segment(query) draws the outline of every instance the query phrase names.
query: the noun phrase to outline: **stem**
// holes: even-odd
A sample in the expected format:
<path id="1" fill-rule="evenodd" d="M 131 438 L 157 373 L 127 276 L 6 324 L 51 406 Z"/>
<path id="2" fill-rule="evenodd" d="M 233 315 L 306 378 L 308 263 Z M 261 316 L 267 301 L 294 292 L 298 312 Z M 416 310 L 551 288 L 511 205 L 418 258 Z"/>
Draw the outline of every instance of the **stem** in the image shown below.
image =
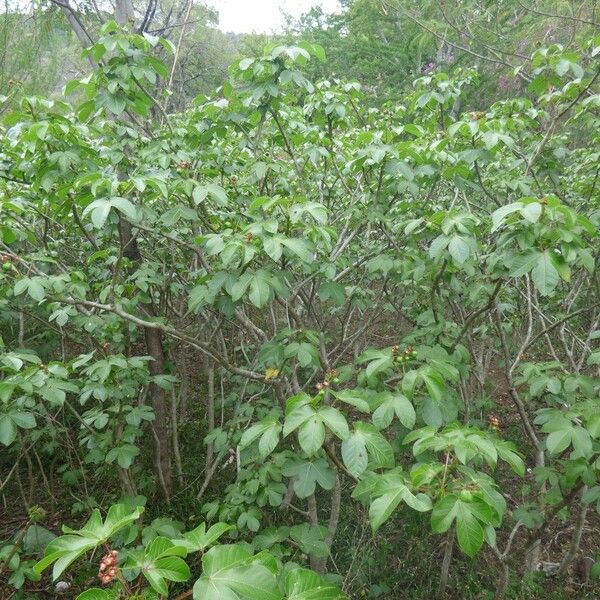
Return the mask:
<path id="1" fill-rule="evenodd" d="M 438 599 L 442 598 L 447 587 L 448 583 L 450 566 L 452 559 L 454 544 L 454 526 L 446 533 L 446 540 L 440 575 L 440 581 L 438 591 L 436 595 Z"/>
<path id="2" fill-rule="evenodd" d="M 558 575 L 564 577 L 573 561 L 578 553 L 584 528 L 585 526 L 589 504 L 582 502 L 576 522 L 575 527 L 568 550 L 561 563 Z M 583 485 L 581 492 L 582 497 L 587 490 L 587 486 Z"/>

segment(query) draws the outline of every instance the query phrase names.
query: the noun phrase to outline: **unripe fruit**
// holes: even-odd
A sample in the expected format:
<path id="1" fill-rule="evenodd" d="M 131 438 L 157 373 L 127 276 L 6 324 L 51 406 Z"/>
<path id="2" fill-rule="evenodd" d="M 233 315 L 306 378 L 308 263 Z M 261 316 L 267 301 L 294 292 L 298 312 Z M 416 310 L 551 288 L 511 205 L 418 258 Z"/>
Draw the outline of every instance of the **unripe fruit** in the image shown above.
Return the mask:
<path id="1" fill-rule="evenodd" d="M 12 264 L 9 262 L 3 262 L 2 265 L 2 269 L 6 272 L 8 272 L 12 270 Z"/>
<path id="2" fill-rule="evenodd" d="M 471 491 L 467 490 L 462 490 L 460 493 L 460 500 L 467 502 L 470 502 L 473 498 L 473 494 Z"/>

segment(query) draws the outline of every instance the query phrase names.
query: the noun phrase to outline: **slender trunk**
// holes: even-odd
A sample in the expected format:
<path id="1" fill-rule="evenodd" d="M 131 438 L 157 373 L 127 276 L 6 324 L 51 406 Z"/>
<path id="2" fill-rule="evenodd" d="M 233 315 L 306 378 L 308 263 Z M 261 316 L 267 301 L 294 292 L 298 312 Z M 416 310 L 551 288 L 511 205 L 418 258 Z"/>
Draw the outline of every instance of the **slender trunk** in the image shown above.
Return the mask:
<path id="1" fill-rule="evenodd" d="M 508 564 L 504 561 L 502 561 L 500 566 L 501 566 L 500 574 L 496 583 L 496 589 L 494 597 L 494 600 L 504 600 L 509 580 L 509 569 Z"/>
<path id="2" fill-rule="evenodd" d="M 24 348 L 25 328 L 25 315 L 21 310 L 19 313 L 19 319 L 18 342 L 18 348 Z"/>
<path id="3" fill-rule="evenodd" d="M 125 25 L 129 24 L 133 28 L 135 20 L 135 15 L 133 5 L 130 0 L 116 0 L 115 5 L 115 20 L 121 25 Z"/>
<path id="4" fill-rule="evenodd" d="M 149 387 L 149 391 L 155 418 L 152 424 L 152 428 L 155 441 L 154 452 L 154 464 L 165 499 L 169 499 L 172 489 L 171 449 L 169 435 L 169 412 L 167 404 L 166 391 L 156 383 L 152 382 Z M 164 374 L 164 356 L 162 344 L 162 332 L 156 329 L 146 328 L 144 334 L 148 355 L 154 359 L 149 363 L 150 375 L 155 376 Z M 148 316 L 155 316 L 147 305 L 143 307 Z"/>
<path id="5" fill-rule="evenodd" d="M 447 533 L 445 547 L 441 568 L 439 588 L 435 597 L 439 599 L 443 597 L 448 584 L 449 574 L 453 553 L 455 533 L 452 527 Z"/>
<path id="6" fill-rule="evenodd" d="M 308 503 L 308 507 L 309 521 L 311 526 L 315 527 L 319 525 L 318 512 L 316 498 L 313 492 L 307 499 Z M 313 571 L 319 572 L 320 562 L 320 557 L 314 555 L 310 555 L 310 566 Z"/>
<path id="7" fill-rule="evenodd" d="M 169 500 L 172 490 L 171 448 L 169 430 L 169 408 L 165 390 L 152 381 L 149 386 L 149 394 L 155 418 L 151 425 L 154 439 L 154 467 L 163 497 Z M 162 342 L 162 332 L 156 328 L 144 328 L 144 335 L 147 353 L 152 359 L 149 364 L 150 376 L 164 375 L 165 361 Z M 122 254 L 130 260 L 132 264 L 139 265 L 141 261 L 141 256 L 137 242 L 132 233 L 132 226 L 126 219 L 119 217 L 119 231 Z M 149 320 L 156 316 L 152 302 L 140 303 L 140 309 Z"/>
<path id="8" fill-rule="evenodd" d="M 568 550 L 561 563 L 559 571 L 559 576 L 562 577 L 566 576 L 568 570 L 578 553 L 586 521 L 587 513 L 589 506 L 588 504 L 581 502 L 580 508 L 575 525 L 575 527 Z M 587 490 L 587 486 L 583 486 L 581 494 L 583 496 Z"/>
<path id="9" fill-rule="evenodd" d="M 137 496 L 137 489 L 131 477 L 128 469 L 124 469 L 120 467 L 118 469 L 119 479 L 121 484 L 121 488 L 123 493 L 128 496 L 133 497 Z"/>
<path id="10" fill-rule="evenodd" d="M 207 358 L 207 394 L 206 399 L 207 419 L 208 433 L 211 433 L 215 427 L 215 400 L 214 377 L 215 370 L 213 361 L 209 358 Z M 214 445 L 211 441 L 207 446 L 205 468 L 207 473 L 210 471 L 214 457 Z"/>
<path id="11" fill-rule="evenodd" d="M 173 387 L 171 397 L 171 420 L 172 436 L 173 452 L 177 475 L 180 487 L 184 487 L 184 481 L 182 463 L 179 442 L 178 422 L 177 413 L 177 402 L 174 388 Z"/>
<path id="12" fill-rule="evenodd" d="M 339 477 L 337 475 L 332 494 L 330 515 L 328 525 L 328 534 L 325 540 L 325 542 L 330 550 L 337 530 L 340 515 L 341 497 L 341 487 Z M 316 571 L 323 574 L 326 570 L 328 556 L 323 557 L 315 557 Z"/>

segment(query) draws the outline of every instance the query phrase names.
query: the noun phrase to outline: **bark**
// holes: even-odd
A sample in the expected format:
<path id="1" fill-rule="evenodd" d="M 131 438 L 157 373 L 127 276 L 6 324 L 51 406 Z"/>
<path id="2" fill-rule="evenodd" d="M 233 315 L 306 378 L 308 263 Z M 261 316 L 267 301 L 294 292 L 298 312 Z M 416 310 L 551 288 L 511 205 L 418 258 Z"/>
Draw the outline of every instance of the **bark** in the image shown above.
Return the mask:
<path id="1" fill-rule="evenodd" d="M 454 544 L 454 540 L 455 536 L 454 532 L 454 528 L 451 528 L 446 535 L 446 541 L 440 575 L 440 581 L 436 597 L 439 599 L 443 597 L 448 584 L 449 574 L 452 559 Z"/>
<path id="2" fill-rule="evenodd" d="M 120 467 L 118 469 L 119 479 L 121 484 L 121 488 L 124 494 L 128 496 L 133 497 L 137 496 L 137 489 L 133 481 L 130 476 L 128 469 L 124 469 Z"/>
<path id="3" fill-rule="evenodd" d="M 135 20 L 135 15 L 133 5 L 130 0 L 116 0 L 115 5 L 115 21 L 121 25 L 125 25 L 129 23 L 133 27 Z"/>
<path id="4" fill-rule="evenodd" d="M 171 397 L 171 426 L 172 434 L 173 454 L 180 488 L 183 488 L 184 484 L 184 479 L 179 440 L 177 409 L 178 404 L 174 388 L 173 387 Z"/>
<path id="5" fill-rule="evenodd" d="M 208 433 L 211 433 L 215 427 L 215 400 L 214 377 L 215 370 L 213 361 L 209 358 L 207 358 L 207 394 L 206 401 L 207 417 Z M 214 443 L 210 442 L 207 446 L 206 459 L 206 474 L 211 470 L 214 457 Z"/>
<path id="6" fill-rule="evenodd" d="M 164 389 L 152 382 L 149 387 L 149 394 L 155 418 L 151 425 L 154 439 L 154 467 L 163 496 L 167 499 L 171 496 L 172 488 L 171 448 L 169 430 L 169 413 L 168 398 Z M 163 350 L 162 331 L 149 327 L 144 327 L 144 336 L 147 354 L 153 358 L 149 365 L 150 376 L 164 375 L 165 358 Z M 138 266 L 142 261 L 137 241 L 133 235 L 131 225 L 126 219 L 119 217 L 119 231 L 122 255 Z M 152 302 L 140 303 L 140 309 L 149 320 L 156 316 Z"/>
<path id="7" fill-rule="evenodd" d="M 318 511 L 317 506 L 316 498 L 314 493 L 309 496 L 307 500 L 308 504 L 308 513 L 310 525 L 314 527 L 319 525 Z M 310 568 L 315 571 L 320 572 L 318 571 L 319 565 L 319 559 L 321 558 L 314 555 L 310 555 Z"/>
<path id="8" fill-rule="evenodd" d="M 337 475 L 332 495 L 330 515 L 328 525 L 328 534 L 325 540 L 325 542 L 330 550 L 337 530 L 339 520 L 341 501 L 341 487 L 339 477 Z M 318 572 L 323 574 L 326 570 L 328 556 L 323 557 L 315 557 L 314 561 L 315 567 L 312 567 Z"/>
<path id="9" fill-rule="evenodd" d="M 565 577 L 579 550 L 581 540 L 585 526 L 588 508 L 588 504 L 581 502 L 580 508 L 575 525 L 575 527 L 568 550 L 563 559 L 560 566 L 559 573 L 559 577 Z M 583 496 L 587 490 L 587 486 L 583 486 L 581 494 Z"/>
<path id="10" fill-rule="evenodd" d="M 149 388 L 151 402 L 155 415 L 155 419 L 152 425 L 152 429 L 154 440 L 154 466 L 163 496 L 169 499 L 172 489 L 171 448 L 169 430 L 169 408 L 165 390 L 152 382 Z M 165 359 L 162 340 L 163 333 L 158 329 L 146 327 L 143 331 L 148 355 L 152 357 L 149 367 L 151 376 L 164 374 Z M 139 265 L 141 261 L 141 255 L 136 240 L 132 234 L 131 224 L 123 218 L 119 219 L 119 231 L 122 255 L 130 259 L 133 265 Z M 53 2 L 62 8 L 75 34 L 83 47 L 88 47 L 93 41 L 85 28 L 76 11 L 69 5 L 68 0 L 53 0 Z M 135 12 L 131 0 L 116 0 L 114 18 L 122 26 L 130 25 L 133 29 L 135 22 Z M 150 321 L 156 316 L 152 303 L 140 304 L 140 309 Z M 125 174 L 119 173 L 120 179 Z M 92 66 L 96 67 L 95 63 L 91 61 Z"/>
<path id="11" fill-rule="evenodd" d="M 500 574 L 496 583 L 496 589 L 494 597 L 494 600 L 504 600 L 509 579 L 509 568 L 507 563 L 503 560 L 500 565 L 501 567 Z"/>

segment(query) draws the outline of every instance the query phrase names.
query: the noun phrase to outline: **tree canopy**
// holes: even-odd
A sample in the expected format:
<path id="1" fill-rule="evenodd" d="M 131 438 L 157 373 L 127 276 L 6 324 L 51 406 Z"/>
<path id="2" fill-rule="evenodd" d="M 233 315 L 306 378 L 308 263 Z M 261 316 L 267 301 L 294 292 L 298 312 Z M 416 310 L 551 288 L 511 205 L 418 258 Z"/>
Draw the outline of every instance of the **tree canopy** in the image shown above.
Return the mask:
<path id="1" fill-rule="evenodd" d="M 39 9 L 55 15 L 47 48 L 53 48 L 58 30 L 85 46 L 74 76 L 58 92 L 55 81 L 29 78 L 2 97 L 0 134 L 0 490 L 8 524 L 0 529 L 0 591 L 15 599 L 59 592 L 80 600 L 187 598 L 202 600 L 296 600 L 358 598 L 566 598 L 575 584 L 581 597 L 596 598 L 597 541 L 585 538 L 586 527 L 596 528 L 600 503 L 600 299 L 598 295 L 600 43 L 591 2 L 576 11 L 558 2 L 463 3 L 473 12 L 439 3 L 352 1 L 336 16 L 314 9 L 252 55 L 232 58 L 258 38 L 224 40 L 211 9 L 190 4 L 137 6 L 118 0 L 114 16 L 61 4 Z M 196 21 L 188 33 L 176 22 Z M 14 57 L 2 76 L 24 58 Z"/>

